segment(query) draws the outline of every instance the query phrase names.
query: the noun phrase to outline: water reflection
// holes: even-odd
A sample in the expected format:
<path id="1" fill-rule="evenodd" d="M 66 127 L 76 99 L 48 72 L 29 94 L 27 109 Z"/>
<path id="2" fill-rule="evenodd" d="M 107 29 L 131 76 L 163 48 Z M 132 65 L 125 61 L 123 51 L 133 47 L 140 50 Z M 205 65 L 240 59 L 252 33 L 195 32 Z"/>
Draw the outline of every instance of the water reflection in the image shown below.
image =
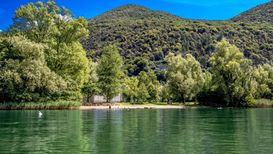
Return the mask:
<path id="1" fill-rule="evenodd" d="M 67 111 L 43 111 L 43 117 L 39 118 L 36 111 L 0 111 L 0 153 L 9 153 L 13 152 L 24 153 L 30 152 L 39 153 L 54 153 L 58 152 L 75 153 L 80 153 L 84 152 L 91 153 L 128 153 L 132 154 L 145 153 L 227 153 L 273 153 L 273 123 L 272 119 L 273 113 L 273 109 L 225 109 L 221 110 L 206 108 L 199 108 L 197 109 L 167 110 L 119 110 Z"/>

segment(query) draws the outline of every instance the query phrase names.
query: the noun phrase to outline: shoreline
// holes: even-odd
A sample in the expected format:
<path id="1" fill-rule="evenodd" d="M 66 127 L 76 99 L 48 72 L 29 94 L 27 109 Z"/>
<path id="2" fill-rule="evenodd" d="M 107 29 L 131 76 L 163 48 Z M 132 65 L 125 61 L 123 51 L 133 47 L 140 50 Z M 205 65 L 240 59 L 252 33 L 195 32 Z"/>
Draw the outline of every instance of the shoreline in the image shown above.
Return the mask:
<path id="1" fill-rule="evenodd" d="M 165 103 L 159 104 L 148 104 L 150 103 L 144 104 L 135 104 L 123 103 L 103 104 L 96 104 L 82 105 L 81 102 L 76 102 L 70 101 L 72 102 L 66 101 L 63 101 L 59 102 L 47 102 L 39 103 L 35 102 L 21 103 L 6 103 L 0 104 L 0 110 L 105 110 L 114 109 L 112 110 L 125 109 L 182 109 L 190 107 L 190 106 L 183 104 L 173 103 L 175 104 L 163 104 Z"/>
<path id="2" fill-rule="evenodd" d="M 190 108 L 190 106 L 180 105 L 182 106 L 172 105 L 134 105 L 122 106 L 114 105 L 110 107 L 107 105 L 102 105 L 98 106 L 79 106 L 61 107 L 1 107 L 0 105 L 0 111 L 3 110 L 112 110 L 135 109 L 181 109 Z"/>
<path id="3" fill-rule="evenodd" d="M 72 101 L 61 101 L 57 102 L 36 102 L 16 103 L 12 102 L 8 103 L 0 103 L 0 110 L 108 110 L 113 109 L 111 110 L 134 109 L 183 109 L 188 108 L 203 107 L 224 108 L 226 108 L 224 106 L 208 105 L 201 105 L 197 102 L 188 102 L 184 104 L 180 103 L 175 103 L 169 104 L 162 102 L 155 103 L 155 104 L 151 103 L 135 104 L 127 103 L 121 102 L 123 103 L 114 103 L 110 104 L 106 103 L 96 104 L 82 104 L 82 102 Z M 249 108 L 273 108 L 273 100 L 261 99 L 256 101 L 258 102 L 254 105 L 256 106 L 248 107 Z M 241 108 L 239 107 L 232 107 L 235 108 Z"/>
<path id="4" fill-rule="evenodd" d="M 82 110 L 97 110 L 114 109 L 183 109 L 188 108 L 187 106 L 183 105 L 178 105 L 180 106 L 176 105 L 130 105 L 126 106 L 114 105 L 110 106 L 108 105 L 105 105 L 101 106 L 81 106 L 77 109 Z"/>

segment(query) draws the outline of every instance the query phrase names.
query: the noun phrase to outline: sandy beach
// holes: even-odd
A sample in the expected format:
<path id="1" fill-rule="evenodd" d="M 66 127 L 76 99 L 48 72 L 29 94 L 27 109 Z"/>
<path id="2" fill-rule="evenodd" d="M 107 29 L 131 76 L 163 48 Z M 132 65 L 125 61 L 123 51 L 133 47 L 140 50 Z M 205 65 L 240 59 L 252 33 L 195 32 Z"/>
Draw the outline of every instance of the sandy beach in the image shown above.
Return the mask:
<path id="1" fill-rule="evenodd" d="M 80 106 L 79 109 L 82 110 L 88 110 L 105 109 L 181 109 L 186 108 L 185 106 L 181 105 L 182 106 L 174 105 L 146 105 L 148 106 L 142 105 L 136 105 L 124 106 L 114 105 L 112 106 Z"/>

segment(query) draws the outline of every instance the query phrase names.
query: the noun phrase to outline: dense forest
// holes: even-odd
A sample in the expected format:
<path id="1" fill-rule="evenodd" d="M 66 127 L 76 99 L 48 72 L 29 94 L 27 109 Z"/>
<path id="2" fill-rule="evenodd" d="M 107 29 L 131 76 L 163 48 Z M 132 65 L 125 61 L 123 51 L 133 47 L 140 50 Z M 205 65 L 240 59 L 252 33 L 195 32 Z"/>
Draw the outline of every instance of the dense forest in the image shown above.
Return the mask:
<path id="1" fill-rule="evenodd" d="M 88 56 L 95 58 L 100 56 L 101 48 L 107 44 L 117 43 L 122 50 L 121 53 L 125 60 L 126 69 L 128 70 L 129 75 L 138 75 L 140 71 L 145 71 L 150 68 L 155 69 L 160 81 L 165 79 L 162 70 L 166 67 L 164 57 L 170 53 L 179 53 L 184 55 L 190 53 L 201 63 L 204 68 L 208 67 L 208 59 L 215 50 L 214 45 L 223 38 L 227 39 L 231 43 L 237 46 L 243 52 L 245 56 L 253 60 L 254 64 L 271 63 L 272 57 L 271 51 L 273 50 L 273 27 L 271 23 L 267 23 L 259 24 L 247 22 L 217 21 L 195 21 L 187 20 L 168 14 L 150 10 L 141 6 L 131 5 L 126 5 L 106 13 L 93 19 L 89 20 L 89 27 L 90 33 L 89 38 L 83 41 L 84 47 L 88 52 Z"/>
<path id="2" fill-rule="evenodd" d="M 128 5 L 115 9 L 88 21 L 82 17 L 74 18 L 68 9 L 56 5 L 54 0 L 44 3 L 40 1 L 36 3 L 30 3 L 20 8 L 16 11 L 13 24 L 8 31 L 0 34 L 0 102 L 40 102 L 65 100 L 69 101 L 74 100 L 81 101 L 83 97 L 88 98 L 96 94 L 103 95 L 108 102 L 119 93 L 123 93 L 125 101 L 133 103 L 181 102 L 198 101 L 206 105 L 235 106 L 255 106 L 256 100 L 261 98 L 268 99 L 273 99 L 273 69 L 272 65 L 273 35 L 273 24 L 267 21 L 258 23 L 250 21 L 240 21 L 244 13 L 233 21 L 196 21 L 188 20 L 159 11 L 153 11 L 143 7 L 134 5 Z M 271 6 L 272 2 L 262 6 L 261 10 L 267 5 Z"/>

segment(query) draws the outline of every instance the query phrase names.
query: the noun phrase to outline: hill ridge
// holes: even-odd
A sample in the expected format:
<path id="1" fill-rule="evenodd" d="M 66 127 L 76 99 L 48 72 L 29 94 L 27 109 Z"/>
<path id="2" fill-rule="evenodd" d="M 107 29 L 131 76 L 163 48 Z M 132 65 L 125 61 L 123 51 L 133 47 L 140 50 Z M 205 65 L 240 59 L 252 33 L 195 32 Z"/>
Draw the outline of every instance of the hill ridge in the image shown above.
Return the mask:
<path id="1" fill-rule="evenodd" d="M 215 50 L 214 45 L 224 37 L 231 43 L 237 46 L 244 54 L 248 58 L 252 59 L 255 64 L 267 63 L 273 61 L 273 25 L 268 23 L 263 23 L 259 24 L 250 22 L 233 22 L 232 20 L 222 21 L 210 21 L 186 20 L 182 18 L 158 11 L 154 11 L 141 6 L 133 5 L 126 5 L 109 11 L 102 15 L 90 20 L 89 25 L 90 36 L 83 41 L 83 45 L 89 57 L 95 60 L 101 55 L 102 48 L 108 44 L 117 44 L 121 50 L 120 54 L 124 57 L 125 67 L 129 75 L 137 75 L 140 71 L 144 71 L 150 68 L 155 70 L 159 79 L 164 79 L 164 70 L 166 63 L 164 59 L 169 52 L 185 54 L 189 53 L 193 55 L 204 67 L 208 67 L 208 60 Z M 129 15 L 124 16 L 124 9 Z"/>
<path id="2" fill-rule="evenodd" d="M 130 20 L 141 20 L 146 19 L 153 20 L 184 20 L 184 19 L 178 16 L 168 13 L 161 11 L 153 10 L 148 8 L 144 6 L 133 4 L 128 4 L 115 8 L 100 15 L 90 19 L 90 21 L 96 22 L 99 21 L 99 22 L 113 20 L 125 20 L 123 19 Z"/>
<path id="3" fill-rule="evenodd" d="M 273 1 L 271 1 L 264 4 L 259 5 L 240 14 L 232 18 L 231 17 L 231 21 L 240 22 L 268 22 L 273 23 Z"/>

